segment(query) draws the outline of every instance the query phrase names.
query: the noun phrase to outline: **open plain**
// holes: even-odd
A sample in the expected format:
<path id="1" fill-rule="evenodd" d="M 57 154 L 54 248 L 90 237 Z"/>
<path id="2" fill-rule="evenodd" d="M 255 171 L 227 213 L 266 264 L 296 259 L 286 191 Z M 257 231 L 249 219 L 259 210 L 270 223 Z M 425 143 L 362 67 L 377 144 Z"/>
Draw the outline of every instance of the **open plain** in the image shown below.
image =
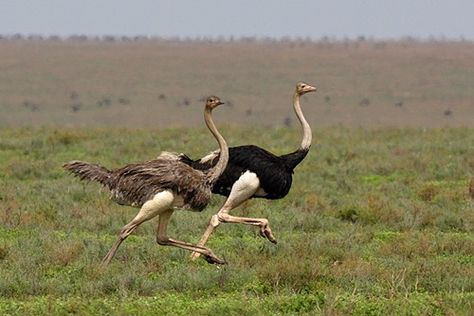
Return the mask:
<path id="1" fill-rule="evenodd" d="M 474 309 L 474 43 L 466 42 L 366 41 L 335 42 L 277 41 L 104 41 L 0 40 L 0 314 L 159 315 L 316 315 L 470 315 Z M 318 86 L 318 91 L 302 98 L 302 108 L 313 129 L 313 145 L 307 157 L 295 170 L 293 187 L 285 199 L 274 201 L 254 199 L 232 212 L 237 215 L 268 218 L 279 244 L 275 245 L 260 237 L 256 228 L 233 224 L 222 224 L 207 244 L 229 263 L 223 266 L 210 265 L 203 260 L 191 261 L 189 251 L 156 245 L 154 233 L 156 221 L 145 223 L 124 242 L 108 270 L 99 269 L 99 264 L 121 228 L 138 210 L 117 205 L 108 199 L 108 192 L 95 183 L 83 183 L 62 171 L 61 163 L 74 159 L 96 162 L 111 168 L 156 157 L 163 150 L 182 152 L 200 158 L 217 146 L 202 122 L 203 97 L 215 93 L 227 102 L 215 112 L 216 122 L 230 145 L 255 144 L 281 155 L 297 148 L 301 134 L 291 106 L 291 95 L 299 79 Z M 170 225 L 170 236 L 197 243 L 209 219 L 225 199 L 217 195 L 203 213 L 175 212 Z"/>

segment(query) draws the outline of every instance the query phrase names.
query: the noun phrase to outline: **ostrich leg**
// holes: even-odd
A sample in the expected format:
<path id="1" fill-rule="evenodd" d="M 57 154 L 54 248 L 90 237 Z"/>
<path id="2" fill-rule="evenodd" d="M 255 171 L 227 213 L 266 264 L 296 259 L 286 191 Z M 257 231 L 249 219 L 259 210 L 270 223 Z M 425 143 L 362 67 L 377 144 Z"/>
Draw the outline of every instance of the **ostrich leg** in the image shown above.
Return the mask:
<path id="1" fill-rule="evenodd" d="M 167 228 L 169 220 L 174 210 L 171 209 L 159 215 L 159 221 L 156 236 L 158 244 L 168 246 L 172 246 L 192 251 L 195 253 L 204 254 L 205 258 L 209 263 L 223 264 L 227 263 L 223 260 L 218 258 L 209 248 L 202 246 L 177 240 L 172 239 L 167 236 Z"/>
<path id="2" fill-rule="evenodd" d="M 226 262 L 216 257 L 212 251 L 206 247 L 202 246 L 198 246 L 180 241 L 169 239 L 166 235 L 167 226 L 170 218 L 173 212 L 173 204 L 175 197 L 173 193 L 169 191 L 164 191 L 155 195 L 153 199 L 146 202 L 142 207 L 136 217 L 122 228 L 115 243 L 102 261 L 102 266 L 107 266 L 114 256 L 118 248 L 125 239 L 142 223 L 158 215 L 159 215 L 159 221 L 157 233 L 157 242 L 161 245 L 166 245 L 173 246 L 196 252 L 205 255 L 206 260 L 211 263 L 223 264 Z"/>
<path id="3" fill-rule="evenodd" d="M 168 191 L 164 191 L 155 195 L 152 200 L 150 200 L 144 203 L 139 212 L 134 219 L 123 227 L 120 232 L 116 241 L 112 247 L 102 261 L 102 266 L 107 266 L 111 260 L 114 256 L 118 248 L 125 239 L 142 223 L 146 221 L 151 219 L 161 213 L 171 208 L 174 200 L 174 196 L 172 192 Z"/>
<path id="4" fill-rule="evenodd" d="M 239 223 L 251 225 L 260 226 L 260 233 L 262 237 L 265 237 L 273 243 L 277 242 L 271 231 L 268 219 L 262 218 L 251 218 L 231 216 L 229 212 L 233 209 L 239 206 L 246 201 L 256 193 L 260 187 L 260 182 L 256 174 L 249 171 L 247 171 L 236 181 L 232 187 L 231 192 L 228 198 L 217 214 L 213 215 L 206 230 L 198 244 L 199 246 L 203 246 L 207 241 L 215 229 L 221 222 L 228 223 Z M 197 252 L 193 252 L 191 257 L 194 261 L 196 259 L 201 255 Z"/>

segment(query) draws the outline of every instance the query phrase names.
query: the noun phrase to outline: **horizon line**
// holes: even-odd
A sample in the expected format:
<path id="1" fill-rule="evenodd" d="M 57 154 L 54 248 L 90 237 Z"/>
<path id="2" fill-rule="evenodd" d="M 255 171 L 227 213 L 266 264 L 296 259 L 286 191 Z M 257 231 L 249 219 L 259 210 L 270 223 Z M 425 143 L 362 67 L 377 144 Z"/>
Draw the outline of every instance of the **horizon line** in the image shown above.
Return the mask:
<path id="1" fill-rule="evenodd" d="M 176 42 L 283 42 L 334 43 L 361 42 L 418 42 L 422 43 L 437 42 L 474 42 L 474 39 L 466 38 L 464 36 L 454 37 L 449 37 L 442 35 L 437 36 L 433 35 L 427 36 L 416 36 L 408 35 L 396 37 L 378 37 L 369 35 L 345 36 L 323 36 L 319 37 L 303 36 L 260 36 L 256 35 L 250 36 L 238 36 L 230 35 L 226 36 L 222 35 L 214 36 L 181 36 L 177 35 L 171 36 L 150 35 L 140 34 L 129 35 L 113 34 L 84 34 L 80 33 L 65 35 L 54 34 L 24 33 L 12 33 L 0 34 L 0 40 L 17 40 L 46 41 L 50 40 L 55 41 L 118 41 L 122 42 L 133 41 L 153 41 Z"/>

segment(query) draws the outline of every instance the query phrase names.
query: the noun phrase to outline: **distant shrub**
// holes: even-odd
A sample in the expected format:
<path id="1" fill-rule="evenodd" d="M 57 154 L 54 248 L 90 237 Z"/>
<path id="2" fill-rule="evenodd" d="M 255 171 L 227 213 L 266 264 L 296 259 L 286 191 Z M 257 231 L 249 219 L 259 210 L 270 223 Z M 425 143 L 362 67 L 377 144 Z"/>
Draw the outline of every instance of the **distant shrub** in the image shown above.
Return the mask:
<path id="1" fill-rule="evenodd" d="M 112 105 L 112 101 L 111 97 L 106 96 L 97 101 L 96 103 L 98 107 L 108 107 Z"/>
<path id="2" fill-rule="evenodd" d="M 73 103 L 70 105 L 70 109 L 75 113 L 80 111 L 82 107 L 83 106 L 81 102 L 75 102 L 77 103 Z"/>
<path id="3" fill-rule="evenodd" d="M 122 97 L 118 99 L 118 102 L 123 105 L 127 105 L 131 103 L 131 102 L 128 98 Z"/>
<path id="4" fill-rule="evenodd" d="M 370 100 L 367 98 L 363 98 L 359 103 L 360 106 L 369 106 L 370 104 Z"/>
<path id="5" fill-rule="evenodd" d="M 443 112 L 444 116 L 452 116 L 453 112 L 451 109 L 447 109 Z"/>

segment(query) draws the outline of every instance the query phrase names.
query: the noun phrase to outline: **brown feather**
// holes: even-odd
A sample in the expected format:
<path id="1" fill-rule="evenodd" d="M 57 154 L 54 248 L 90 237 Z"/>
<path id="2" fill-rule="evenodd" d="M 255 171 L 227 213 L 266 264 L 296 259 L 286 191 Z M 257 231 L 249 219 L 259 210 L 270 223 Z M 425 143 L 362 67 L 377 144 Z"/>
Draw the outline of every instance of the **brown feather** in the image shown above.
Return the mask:
<path id="1" fill-rule="evenodd" d="M 177 195 L 182 197 L 184 202 L 183 208 L 201 211 L 209 202 L 211 195 L 210 185 L 207 180 L 207 175 L 203 172 L 195 169 L 181 162 L 166 156 L 160 157 L 150 161 L 140 163 L 130 164 L 118 169 L 110 170 L 98 165 L 85 162 L 73 161 L 65 164 L 64 168 L 72 172 L 82 180 L 88 180 L 97 181 L 109 188 L 112 194 L 111 198 L 119 204 L 140 207 L 147 201 L 153 198 L 154 195 L 165 190 L 171 190 Z"/>
<path id="2" fill-rule="evenodd" d="M 96 181 L 106 186 L 110 186 L 111 176 L 112 176 L 111 171 L 102 166 L 95 164 L 74 160 L 76 161 L 71 161 L 63 164 L 63 168 L 71 172 L 76 176 L 80 178 L 80 180 L 85 180 Z"/>

